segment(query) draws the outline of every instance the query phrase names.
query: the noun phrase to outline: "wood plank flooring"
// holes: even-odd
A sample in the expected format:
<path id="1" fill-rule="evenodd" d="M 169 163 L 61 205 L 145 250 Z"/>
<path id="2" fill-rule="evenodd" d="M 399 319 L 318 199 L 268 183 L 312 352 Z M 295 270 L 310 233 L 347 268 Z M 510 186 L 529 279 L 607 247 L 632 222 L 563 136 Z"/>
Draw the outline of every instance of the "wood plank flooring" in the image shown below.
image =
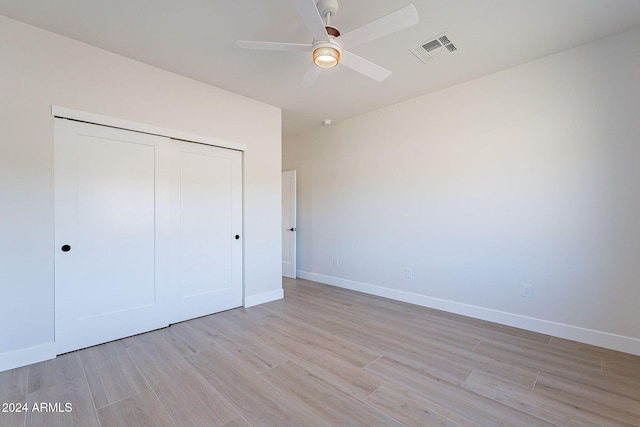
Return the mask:
<path id="1" fill-rule="evenodd" d="M 29 413 L 0 413 L 0 426 L 228 426 L 640 426 L 640 357 L 635 356 L 307 281 L 284 279 L 285 299 L 247 309 L 241 308 L 184 322 L 171 327 L 59 356 L 53 360 L 0 373 L 0 403 L 27 404 Z M 50 404 L 40 412 L 31 410 L 42 403 Z"/>

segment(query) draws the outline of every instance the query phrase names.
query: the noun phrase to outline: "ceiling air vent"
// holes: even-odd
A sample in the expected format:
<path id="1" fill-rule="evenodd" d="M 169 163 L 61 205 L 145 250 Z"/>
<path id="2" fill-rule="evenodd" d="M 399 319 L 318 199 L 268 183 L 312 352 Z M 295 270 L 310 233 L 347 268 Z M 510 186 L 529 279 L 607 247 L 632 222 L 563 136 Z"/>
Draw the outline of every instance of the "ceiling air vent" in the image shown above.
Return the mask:
<path id="1" fill-rule="evenodd" d="M 409 50 L 419 59 L 425 63 L 438 57 L 452 53 L 458 50 L 457 46 L 453 41 L 448 33 L 444 33 L 436 37 L 423 42 L 418 46 Z"/>

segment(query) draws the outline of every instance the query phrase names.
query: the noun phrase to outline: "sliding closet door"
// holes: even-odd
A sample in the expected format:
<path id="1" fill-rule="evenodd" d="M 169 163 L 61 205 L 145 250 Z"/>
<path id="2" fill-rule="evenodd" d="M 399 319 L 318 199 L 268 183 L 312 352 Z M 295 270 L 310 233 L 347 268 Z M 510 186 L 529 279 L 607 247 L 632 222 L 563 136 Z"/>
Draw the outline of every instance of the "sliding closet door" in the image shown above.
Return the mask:
<path id="1" fill-rule="evenodd" d="M 193 143 L 182 142 L 147 134 L 60 119 L 55 120 L 55 227 L 56 231 L 55 280 L 55 326 L 57 352 L 61 353 L 156 329 L 175 322 L 242 306 L 242 152 Z"/>
<path id="2" fill-rule="evenodd" d="M 172 273 L 171 277 L 172 291 L 172 323 L 237 307 L 242 305 L 242 152 L 198 144 L 173 141 L 172 210 Z"/>
<path id="3" fill-rule="evenodd" d="M 55 123 L 55 327 L 57 351 L 61 353 L 166 326 L 169 289 L 170 239 L 168 235 L 170 200 L 169 185 L 171 141 L 165 138 L 56 118 Z"/>

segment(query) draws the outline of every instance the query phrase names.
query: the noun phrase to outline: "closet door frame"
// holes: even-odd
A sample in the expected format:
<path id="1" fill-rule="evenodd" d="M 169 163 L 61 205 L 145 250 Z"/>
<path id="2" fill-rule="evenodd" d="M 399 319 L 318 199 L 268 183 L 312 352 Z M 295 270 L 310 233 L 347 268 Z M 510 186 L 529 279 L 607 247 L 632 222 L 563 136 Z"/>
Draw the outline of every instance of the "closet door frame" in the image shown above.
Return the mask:
<path id="1" fill-rule="evenodd" d="M 52 105 L 52 113 L 54 120 L 65 119 L 129 131 L 157 136 L 173 140 L 206 145 L 240 152 L 240 201 L 239 218 L 233 223 L 240 223 L 237 233 L 241 235 L 239 243 L 241 247 L 239 260 L 233 264 L 234 273 L 240 275 L 240 293 L 239 306 L 244 304 L 244 264 L 242 260 L 244 256 L 243 213 L 243 162 L 245 145 L 232 142 L 183 132 L 124 120 L 65 108 Z M 171 317 L 169 315 L 167 323 L 173 323 Z M 56 355 L 61 353 L 60 349 L 56 349 Z M 55 250 L 61 250 L 56 246 Z M 71 349 L 63 349 L 68 352 Z"/>

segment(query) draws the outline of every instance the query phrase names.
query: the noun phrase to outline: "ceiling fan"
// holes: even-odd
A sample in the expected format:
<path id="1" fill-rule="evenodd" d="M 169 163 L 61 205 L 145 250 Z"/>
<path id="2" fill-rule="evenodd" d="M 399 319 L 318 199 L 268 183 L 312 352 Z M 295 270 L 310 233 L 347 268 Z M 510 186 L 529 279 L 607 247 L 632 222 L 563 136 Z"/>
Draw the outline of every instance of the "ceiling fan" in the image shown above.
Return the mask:
<path id="1" fill-rule="evenodd" d="M 339 30 L 331 24 L 331 19 L 336 13 L 338 9 L 338 0 L 293 0 L 296 8 L 313 37 L 312 43 L 308 44 L 253 41 L 238 40 L 238 45 L 242 48 L 250 49 L 284 51 L 305 51 L 312 52 L 313 62 L 307 71 L 303 79 L 303 85 L 311 85 L 318 77 L 323 68 L 332 68 L 339 64 L 346 66 L 376 81 L 382 81 L 390 75 L 390 71 L 348 51 L 349 49 L 411 26 L 417 24 L 419 19 L 415 7 L 411 4 L 345 34 L 341 34 Z"/>

